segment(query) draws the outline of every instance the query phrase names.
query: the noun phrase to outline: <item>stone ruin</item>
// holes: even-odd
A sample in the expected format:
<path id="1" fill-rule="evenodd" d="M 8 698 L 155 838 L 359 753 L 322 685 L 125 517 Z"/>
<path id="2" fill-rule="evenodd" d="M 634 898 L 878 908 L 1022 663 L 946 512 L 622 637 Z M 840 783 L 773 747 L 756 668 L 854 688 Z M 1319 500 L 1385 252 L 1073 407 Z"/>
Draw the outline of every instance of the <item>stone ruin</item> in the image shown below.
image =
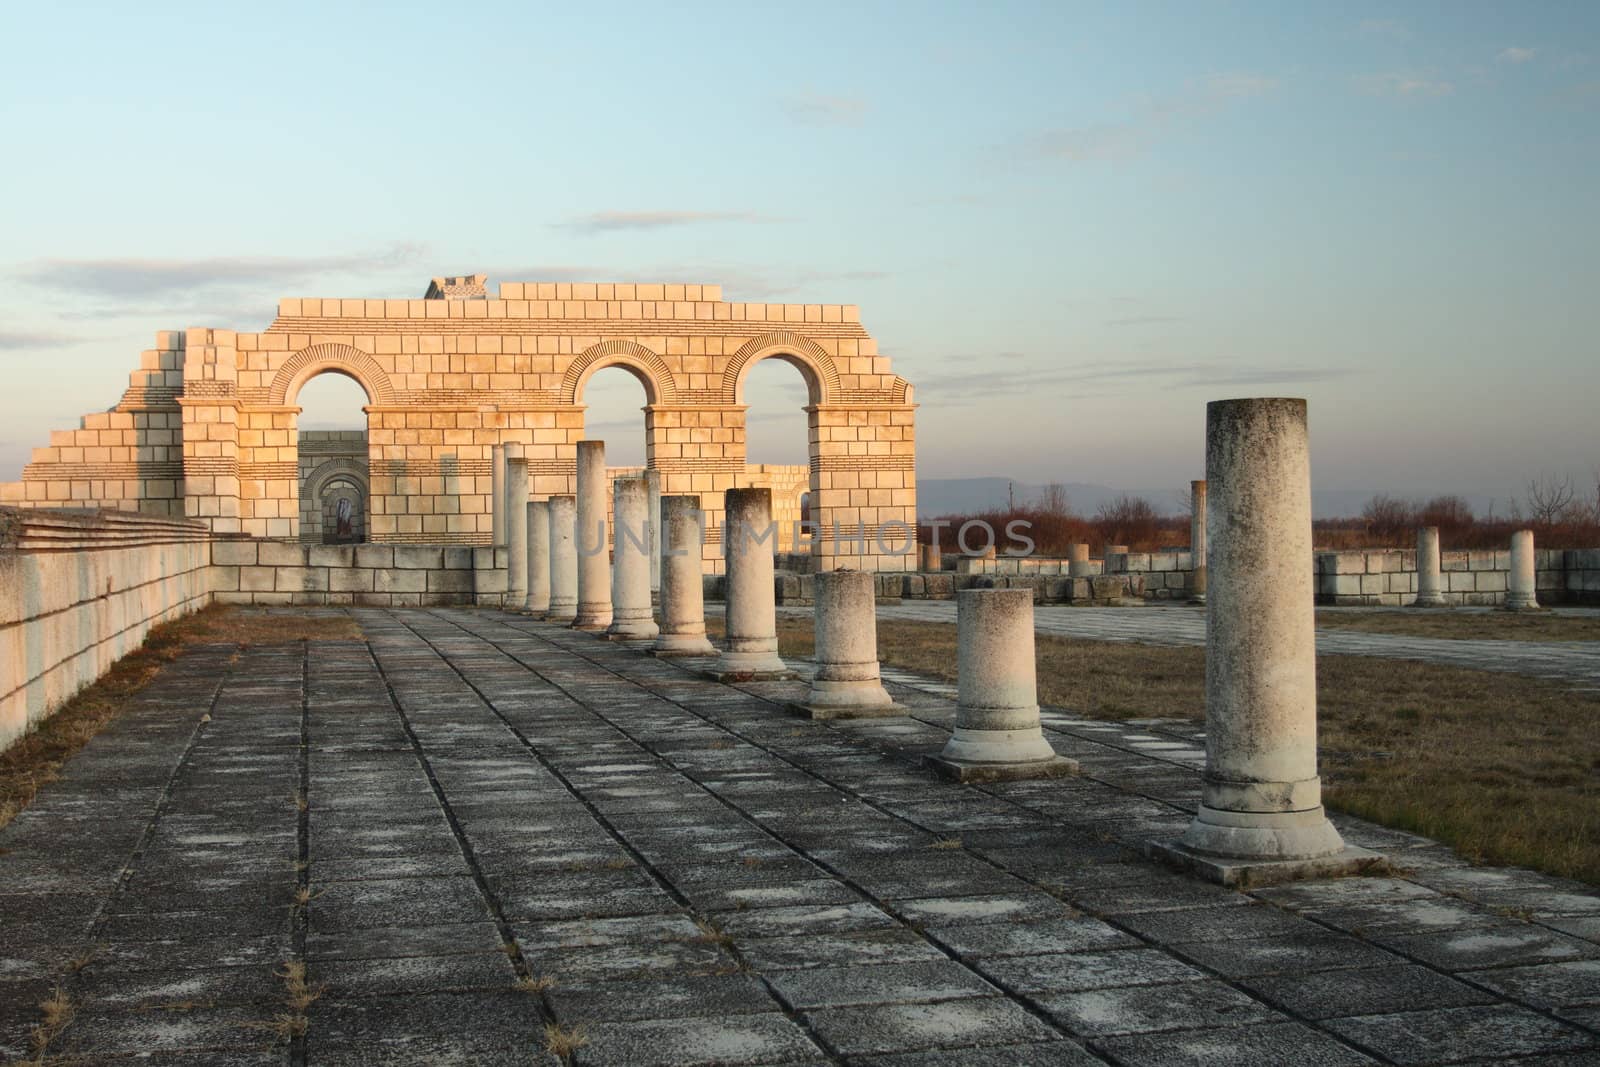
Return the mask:
<path id="1" fill-rule="evenodd" d="M 842 560 L 871 571 L 914 571 L 916 511 L 913 389 L 877 350 L 854 305 L 727 303 L 717 285 L 506 282 L 492 298 L 484 275 L 433 278 L 423 299 L 284 299 L 271 325 L 259 333 L 209 328 L 159 332 L 119 402 L 37 448 L 19 482 L 0 484 L 0 503 L 24 507 L 111 509 L 203 521 L 213 534 L 288 541 L 481 546 L 494 545 L 492 449 L 515 442 L 526 449 L 530 492 L 536 500 L 576 491 L 576 443 L 584 437 L 583 387 L 597 370 L 618 365 L 644 387 L 647 468 L 659 474 L 662 493 L 703 495 L 709 504 L 706 570 L 719 570 L 720 500 L 730 487 L 774 488 L 774 513 L 799 520 L 803 493 L 817 531 L 810 544 L 812 569 L 830 570 Z M 753 364 L 771 357 L 795 366 L 808 386 L 808 467 L 801 469 L 746 464 L 743 383 Z M 367 395 L 365 435 L 299 433 L 297 397 L 307 381 L 329 372 L 352 378 Z"/>

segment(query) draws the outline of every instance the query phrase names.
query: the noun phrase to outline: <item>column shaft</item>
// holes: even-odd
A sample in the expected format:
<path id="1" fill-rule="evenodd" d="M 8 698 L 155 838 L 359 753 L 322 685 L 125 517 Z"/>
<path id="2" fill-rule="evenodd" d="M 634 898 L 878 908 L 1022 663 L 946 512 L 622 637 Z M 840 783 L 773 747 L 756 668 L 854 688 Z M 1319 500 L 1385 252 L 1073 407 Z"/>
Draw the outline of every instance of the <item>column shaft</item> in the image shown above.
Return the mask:
<path id="1" fill-rule="evenodd" d="M 612 586 L 612 619 L 607 634 L 618 639 L 653 639 L 659 631 L 652 614 L 650 579 L 649 485 L 643 477 L 626 478 L 620 477 L 613 481 L 614 556 Z"/>
<path id="2" fill-rule="evenodd" d="M 723 679 L 740 679 L 793 677 L 779 655 L 776 632 L 774 544 L 776 532 L 771 522 L 771 497 L 769 488 L 729 489 L 725 494 L 725 516 L 722 535 L 726 575 L 726 646 L 711 673 Z"/>
<path id="3" fill-rule="evenodd" d="M 660 632 L 652 651 L 656 656 L 713 656 L 717 651 L 706 636 L 703 594 L 703 563 L 704 517 L 698 496 L 668 495 L 662 497 L 660 513 L 661 548 Z"/>
<path id="4" fill-rule="evenodd" d="M 550 539 L 549 544 L 550 597 L 546 621 L 569 624 L 576 616 L 577 600 L 576 501 L 572 495 L 556 495 L 549 498 Z"/>
<path id="5" fill-rule="evenodd" d="M 527 508 L 527 578 L 528 591 L 525 606 L 526 611 L 540 616 L 549 610 L 551 590 L 550 575 L 550 510 L 548 501 L 529 501 Z"/>
<path id="6" fill-rule="evenodd" d="M 508 553 L 508 586 L 506 607 L 520 611 L 525 605 L 528 593 L 527 526 L 528 470 L 523 445 L 513 442 L 505 445 L 505 497 L 506 541 Z"/>
<path id="7" fill-rule="evenodd" d="M 573 628 L 592 631 L 606 629 L 612 620 L 608 526 L 607 521 L 607 479 L 603 441 L 578 441 L 577 446 L 577 542 L 578 603 Z"/>

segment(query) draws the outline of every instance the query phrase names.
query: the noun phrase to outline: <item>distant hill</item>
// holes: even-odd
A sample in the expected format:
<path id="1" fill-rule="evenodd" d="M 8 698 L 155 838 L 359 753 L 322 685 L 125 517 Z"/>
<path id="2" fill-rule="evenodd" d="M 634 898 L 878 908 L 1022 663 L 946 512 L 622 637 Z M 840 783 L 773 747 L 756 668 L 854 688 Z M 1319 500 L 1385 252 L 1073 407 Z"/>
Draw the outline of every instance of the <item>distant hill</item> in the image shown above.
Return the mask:
<path id="1" fill-rule="evenodd" d="M 965 514 L 1006 508 L 1010 491 L 1018 504 L 1038 500 L 1044 488 L 1040 483 L 1016 482 L 1000 477 L 950 479 L 922 478 L 917 483 L 919 517 L 926 518 L 952 514 Z M 1180 495 L 1187 492 L 1187 486 L 1156 489 L 1127 490 L 1086 483 L 1063 483 L 1071 510 L 1084 517 L 1092 517 L 1101 505 L 1123 494 L 1142 497 L 1163 513 L 1176 514 L 1187 510 Z M 1365 505 L 1379 491 L 1351 490 L 1312 491 L 1313 513 L 1315 518 L 1338 518 L 1359 515 Z M 1480 518 L 1492 513 L 1504 515 L 1507 510 L 1506 500 L 1483 494 L 1461 494 Z M 1405 499 L 1424 498 L 1435 494 L 1393 492 L 1388 495 Z"/>

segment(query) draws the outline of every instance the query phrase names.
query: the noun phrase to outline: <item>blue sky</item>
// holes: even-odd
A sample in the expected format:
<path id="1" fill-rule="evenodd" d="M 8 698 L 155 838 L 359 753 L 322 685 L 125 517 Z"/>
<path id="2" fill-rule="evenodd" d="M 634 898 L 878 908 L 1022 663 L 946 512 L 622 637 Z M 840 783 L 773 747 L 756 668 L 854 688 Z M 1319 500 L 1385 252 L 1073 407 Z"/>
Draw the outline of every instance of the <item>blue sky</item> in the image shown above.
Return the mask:
<path id="1" fill-rule="evenodd" d="M 1600 5 L 972 4 L 645 5 L 417 4 L 60 4 L 8 10 L 0 200 L 0 357 L 12 387 L 0 396 L 0 477 L 12 477 L 50 430 L 114 403 L 153 330 L 200 325 L 260 329 L 282 295 L 419 296 L 430 275 L 487 270 L 493 280 L 656 280 L 722 283 L 728 299 L 852 302 L 919 393 L 919 474 L 1168 487 L 1201 475 L 1204 401 L 1231 395 L 1302 395 L 1310 398 L 1317 488 L 1508 495 L 1542 472 L 1595 480 L 1600 271 Z M 804 461 L 799 375 L 773 365 L 752 383 L 752 460 Z M 620 459 L 639 452 L 641 390 L 621 372 L 605 372 L 587 399 Z M 307 424 L 336 420 L 337 384 L 308 393 Z"/>

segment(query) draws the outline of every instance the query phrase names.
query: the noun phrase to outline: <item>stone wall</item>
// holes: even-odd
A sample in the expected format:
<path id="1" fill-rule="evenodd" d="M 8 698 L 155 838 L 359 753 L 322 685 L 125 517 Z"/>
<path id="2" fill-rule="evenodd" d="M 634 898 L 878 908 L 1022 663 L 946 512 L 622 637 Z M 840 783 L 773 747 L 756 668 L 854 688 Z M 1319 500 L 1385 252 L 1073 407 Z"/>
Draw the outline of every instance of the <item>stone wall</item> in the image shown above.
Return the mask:
<path id="1" fill-rule="evenodd" d="M 1416 551 L 1394 549 L 1316 553 L 1317 603 L 1332 606 L 1405 606 L 1416 601 Z M 1441 553 L 1441 587 L 1447 605 L 1503 605 L 1508 585 L 1510 553 L 1508 549 L 1489 551 L 1446 551 Z M 1600 550 L 1535 550 L 1536 588 L 1541 603 L 1600 603 Z"/>
<path id="2" fill-rule="evenodd" d="M 301 431 L 298 436 L 298 478 L 300 515 L 299 540 L 309 543 L 332 542 L 338 538 L 330 523 L 334 518 L 333 502 L 339 494 L 348 497 L 354 505 L 352 537 L 346 540 L 366 541 L 367 504 L 370 488 L 368 473 L 368 448 L 365 431 L 357 430 Z"/>
<path id="3" fill-rule="evenodd" d="M 152 627 L 207 605 L 212 595 L 209 534 L 204 524 L 127 513 L 0 508 L 0 750 L 104 673 L 121 656 L 139 647 Z"/>
<path id="4" fill-rule="evenodd" d="M 214 595 L 219 602 L 267 605 L 347 605 L 376 606 L 463 605 L 502 606 L 508 586 L 508 555 L 505 547 L 418 545 L 314 545 L 284 541 L 223 540 L 212 545 Z"/>

